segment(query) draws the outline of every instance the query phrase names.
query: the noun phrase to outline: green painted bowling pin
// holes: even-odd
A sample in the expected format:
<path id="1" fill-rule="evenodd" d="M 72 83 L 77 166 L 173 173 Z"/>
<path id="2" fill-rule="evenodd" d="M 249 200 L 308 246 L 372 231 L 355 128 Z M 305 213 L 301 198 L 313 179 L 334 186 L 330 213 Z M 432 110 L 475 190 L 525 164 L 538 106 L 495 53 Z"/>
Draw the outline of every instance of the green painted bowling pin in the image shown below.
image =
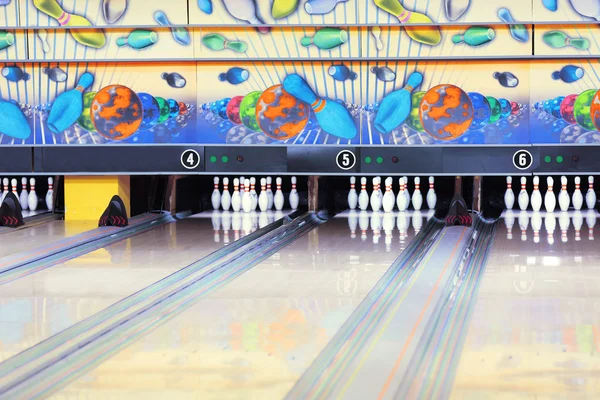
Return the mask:
<path id="1" fill-rule="evenodd" d="M 587 50 L 589 47 L 589 41 L 584 38 L 580 38 L 572 39 L 567 36 L 564 32 L 558 31 L 549 31 L 543 35 L 543 41 L 551 47 L 556 48 L 560 48 L 570 46 L 574 47 L 580 50 Z"/>
<path id="2" fill-rule="evenodd" d="M 306 47 L 314 44 L 316 46 L 320 49 L 329 50 L 339 46 L 347 42 L 349 37 L 347 32 L 345 30 L 337 28 L 323 28 L 318 30 L 314 36 L 312 37 L 307 36 L 301 39 L 301 44 Z"/>
<path id="3" fill-rule="evenodd" d="M 152 45 L 158 41 L 158 36 L 156 32 L 148 30 L 134 30 L 126 37 L 118 38 L 116 43 L 120 48 L 127 45 L 133 48 L 138 50 L 146 48 Z"/>
<path id="4" fill-rule="evenodd" d="M 470 46 L 479 46 L 489 42 L 495 38 L 495 32 L 492 28 L 480 26 L 475 26 L 468 29 L 464 34 L 460 34 L 454 35 L 452 39 L 453 43 L 458 44 L 463 42 Z"/>
<path id="5" fill-rule="evenodd" d="M 202 39 L 202 43 L 208 48 L 215 51 L 220 51 L 226 49 L 230 49 L 236 52 L 242 53 L 247 50 L 247 46 L 245 42 L 239 41 L 230 41 L 221 35 L 215 33 L 204 36 Z"/>
<path id="6" fill-rule="evenodd" d="M 3 50 L 13 45 L 14 43 L 14 36 L 12 33 L 4 31 L 0 31 L 0 50 Z"/>

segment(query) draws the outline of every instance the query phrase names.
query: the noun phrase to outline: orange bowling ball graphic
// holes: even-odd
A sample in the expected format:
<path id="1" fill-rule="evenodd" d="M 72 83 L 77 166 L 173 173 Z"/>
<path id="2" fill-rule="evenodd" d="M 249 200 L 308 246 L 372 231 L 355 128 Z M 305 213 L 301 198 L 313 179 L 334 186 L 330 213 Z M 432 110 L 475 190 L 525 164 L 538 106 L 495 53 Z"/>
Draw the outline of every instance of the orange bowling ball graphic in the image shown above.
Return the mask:
<path id="1" fill-rule="evenodd" d="M 108 139 L 115 140 L 123 140 L 133 135 L 139 128 L 142 122 L 143 114 L 142 104 L 137 94 L 126 86 L 118 85 L 111 85 L 100 89 L 92 101 L 91 108 L 91 119 L 94 126 L 99 134 Z"/>
<path id="2" fill-rule="evenodd" d="M 422 126 L 429 135 L 438 140 L 448 141 L 458 138 L 464 134 L 470 126 L 473 120 L 473 108 L 472 103 L 468 95 L 459 87 L 449 84 L 442 84 L 429 89 L 423 97 L 420 104 L 420 117 Z"/>
<path id="3" fill-rule="evenodd" d="M 286 140 L 294 137 L 301 133 L 308 121 L 310 114 L 310 108 L 308 104 L 296 98 L 285 91 L 282 85 L 275 85 L 264 91 L 260 96 L 256 104 L 256 118 L 261 129 L 268 137 L 279 140 Z"/>

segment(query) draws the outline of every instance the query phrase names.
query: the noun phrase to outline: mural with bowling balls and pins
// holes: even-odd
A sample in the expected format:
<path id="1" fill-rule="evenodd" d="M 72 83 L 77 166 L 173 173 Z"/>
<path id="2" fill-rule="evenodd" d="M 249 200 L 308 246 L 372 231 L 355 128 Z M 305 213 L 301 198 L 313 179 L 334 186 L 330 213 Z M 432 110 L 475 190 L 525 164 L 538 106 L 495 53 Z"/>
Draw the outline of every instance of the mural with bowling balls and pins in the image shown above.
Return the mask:
<path id="1" fill-rule="evenodd" d="M 198 82 L 215 82 L 209 91 L 198 93 L 198 125 L 207 143 L 252 144 L 493 144 L 527 143 L 529 139 L 529 63 L 511 63 L 511 72 L 501 70 L 497 63 L 437 62 L 350 63 L 332 62 L 328 63 L 280 63 L 219 64 L 198 68 Z M 220 98 L 210 97 L 214 93 L 220 93 Z"/>

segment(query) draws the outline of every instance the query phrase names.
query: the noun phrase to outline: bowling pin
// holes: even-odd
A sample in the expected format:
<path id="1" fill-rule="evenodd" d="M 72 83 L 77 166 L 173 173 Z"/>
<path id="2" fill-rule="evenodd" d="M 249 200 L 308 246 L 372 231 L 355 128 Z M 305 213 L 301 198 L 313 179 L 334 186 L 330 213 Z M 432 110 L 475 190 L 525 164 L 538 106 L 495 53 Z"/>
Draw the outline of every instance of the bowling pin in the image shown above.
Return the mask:
<path id="1" fill-rule="evenodd" d="M 270 210 L 272 209 L 274 201 L 274 196 L 272 190 L 272 180 L 271 176 L 266 178 L 267 186 L 268 205 L 267 209 Z"/>
<path id="2" fill-rule="evenodd" d="M 176 42 L 182 45 L 186 46 L 191 43 L 191 37 L 189 33 L 185 27 L 173 27 L 164 12 L 160 11 L 156 11 L 154 14 L 154 19 L 159 25 L 166 26 L 170 27 L 171 32 L 173 37 Z"/>
<path id="3" fill-rule="evenodd" d="M 92 26 L 92 23 L 84 17 L 78 15 L 65 12 L 60 6 L 56 0 L 33 0 L 33 5 L 40 11 L 48 15 L 57 20 L 60 26 L 67 26 L 71 27 L 76 26 Z M 76 41 L 85 46 L 96 48 L 102 48 L 106 42 L 106 38 L 104 32 L 99 29 L 68 29 L 68 31 Z"/>
<path id="4" fill-rule="evenodd" d="M 553 235 L 556 225 L 556 218 L 554 214 L 555 213 L 547 213 L 545 219 L 544 224 L 546 231 L 548 244 L 553 245 L 554 243 L 554 235 Z"/>
<path id="5" fill-rule="evenodd" d="M 21 179 L 22 189 L 21 193 L 19 197 L 19 202 L 23 210 L 27 210 L 28 208 L 28 201 L 27 182 L 27 178 L 24 177 Z"/>
<path id="6" fill-rule="evenodd" d="M 395 197 L 392 188 L 393 179 L 391 177 L 387 177 L 385 183 L 385 193 L 383 196 L 382 204 L 383 206 L 384 212 L 388 213 L 390 212 L 394 209 L 395 201 Z"/>
<path id="7" fill-rule="evenodd" d="M 573 214 L 573 223 L 575 230 L 575 241 L 580 241 L 581 239 L 581 228 L 583 224 L 583 215 L 581 211 L 580 210 L 576 210 Z"/>
<path id="8" fill-rule="evenodd" d="M 588 209 L 586 212 L 586 222 L 588 226 L 588 240 L 593 241 L 594 239 L 594 227 L 596 223 L 597 218 L 595 209 Z"/>
<path id="9" fill-rule="evenodd" d="M 414 178 L 415 189 L 412 195 L 412 203 L 414 210 L 420 210 L 422 205 L 423 200 L 422 197 L 420 190 L 420 180 L 419 176 Z"/>
<path id="10" fill-rule="evenodd" d="M 202 42 L 205 46 L 211 50 L 216 51 L 221 51 L 227 49 L 229 49 L 239 53 L 244 53 L 247 49 L 247 44 L 242 41 L 231 41 L 227 39 L 224 36 L 214 33 L 202 37 Z"/>
<path id="11" fill-rule="evenodd" d="M 231 195 L 229 191 L 229 178 L 225 177 L 223 179 L 223 191 L 221 195 L 221 206 L 224 211 L 228 211 L 231 205 Z"/>
<path id="12" fill-rule="evenodd" d="M 257 15 L 256 9 L 256 5 L 254 0 L 223 0 L 223 3 L 227 11 L 230 15 L 236 19 L 244 21 L 252 25 L 264 25 L 264 23 Z M 262 33 L 269 33 L 269 27 L 259 27 L 258 31 Z"/>
<path id="13" fill-rule="evenodd" d="M 369 196 L 367 190 L 366 191 L 367 178 L 363 177 L 362 179 L 361 177 L 361 190 L 358 199 L 358 203 L 359 209 L 365 211 L 368 209 L 369 201 Z"/>
<path id="14" fill-rule="evenodd" d="M 335 7 L 340 3 L 345 3 L 349 0 L 308 0 L 305 4 L 305 9 L 308 14 L 313 15 L 322 15 L 327 14 L 334 10 Z"/>
<path id="15" fill-rule="evenodd" d="M 371 33 L 375 40 L 375 43 L 377 51 L 381 51 L 384 47 L 383 43 L 381 39 L 381 28 L 378 26 L 373 26 L 371 29 Z"/>
<path id="16" fill-rule="evenodd" d="M 219 191 L 219 178 L 214 176 L 213 181 L 213 191 L 211 197 L 211 203 L 214 211 L 215 210 L 219 210 L 221 201 L 221 195 Z"/>
<path id="17" fill-rule="evenodd" d="M 245 179 L 244 184 L 244 192 L 242 196 L 242 208 L 245 213 L 249 213 L 252 209 L 252 196 L 250 190 L 251 190 L 250 183 L 250 179 Z"/>
<path id="18" fill-rule="evenodd" d="M 289 202 L 292 210 L 296 210 L 298 208 L 299 202 L 299 197 L 296 186 L 297 184 L 297 180 L 295 176 L 292 176 L 291 181 L 292 188 L 289 195 Z"/>
<path id="19" fill-rule="evenodd" d="M 526 177 L 521 177 L 521 189 L 518 196 L 518 202 L 520 210 L 527 210 L 529 203 L 529 196 L 526 189 Z"/>
<path id="20" fill-rule="evenodd" d="M 435 177 L 431 176 L 427 179 L 429 179 L 429 188 L 428 192 L 426 196 L 427 205 L 430 210 L 434 210 L 437 202 L 437 196 L 434 187 L 434 178 Z"/>
<path id="21" fill-rule="evenodd" d="M 32 131 L 26 116 L 24 114 L 19 105 L 9 101 L 5 101 L 0 97 L 0 132 L 8 136 L 18 139 L 26 139 L 30 137 Z"/>
<path id="22" fill-rule="evenodd" d="M 556 198 L 554 193 L 553 192 L 553 178 L 551 177 L 547 177 L 547 190 L 544 197 L 544 204 L 545 208 L 548 213 L 552 213 L 554 211 L 556 204 Z"/>
<path id="23" fill-rule="evenodd" d="M 470 0 L 445 0 L 445 12 L 446 16 L 449 21 L 454 21 L 458 19 L 466 12 L 470 5 Z"/>
<path id="24" fill-rule="evenodd" d="M 348 41 L 349 37 L 347 31 L 337 28 L 322 28 L 316 31 L 315 36 L 306 36 L 301 39 L 301 46 L 308 47 L 313 45 L 322 50 L 330 50 L 340 46 Z"/>
<path id="25" fill-rule="evenodd" d="M 411 195 L 409 191 L 408 184 L 409 181 L 407 176 L 403 176 L 405 184 L 404 185 L 405 189 L 404 194 L 406 198 L 407 209 L 409 208 L 411 201 Z"/>
<path id="26" fill-rule="evenodd" d="M 423 75 L 419 72 L 413 72 L 409 77 L 406 84 L 402 89 L 394 91 L 386 95 L 381 102 L 379 110 L 376 115 L 374 124 L 377 130 L 383 133 L 388 133 L 395 129 L 403 123 L 409 115 L 412 109 L 412 91 L 422 83 L 423 79 Z"/>
<path id="27" fill-rule="evenodd" d="M 381 207 L 381 201 L 382 201 L 379 190 L 379 182 L 377 177 L 374 177 L 372 181 L 373 185 L 373 190 L 370 197 L 370 204 L 373 211 L 379 211 Z"/>
<path id="28" fill-rule="evenodd" d="M 117 22 L 125 13 L 127 9 L 128 4 L 128 0 L 103 0 L 102 10 L 105 21 L 109 24 L 113 24 Z"/>
<path id="29" fill-rule="evenodd" d="M 276 180 L 276 192 L 274 198 L 274 204 L 277 211 L 281 211 L 283 209 L 284 205 L 284 197 L 283 193 L 281 189 L 282 182 L 282 178 L 278 177 Z"/>
<path id="30" fill-rule="evenodd" d="M 536 211 L 540 211 L 542 204 L 542 198 L 541 194 L 539 190 L 539 176 L 535 176 L 533 179 L 534 187 L 534 189 L 531 195 L 531 205 L 533 210 Z"/>
<path id="31" fill-rule="evenodd" d="M 408 205 L 406 194 L 406 182 L 404 177 L 401 177 L 399 180 L 400 189 L 396 200 L 399 211 L 404 211 L 407 209 Z"/>
<path id="32" fill-rule="evenodd" d="M 242 196 L 245 189 L 245 178 L 246 177 L 242 176 L 238 179 L 240 179 L 240 190 Z"/>
<path id="33" fill-rule="evenodd" d="M 268 206 L 269 202 L 267 193 L 266 184 L 266 180 L 265 178 L 261 178 L 261 191 L 258 200 L 258 204 L 261 211 L 264 212 L 268 210 Z"/>
<path id="34" fill-rule="evenodd" d="M 513 208 L 515 199 L 514 193 L 512 189 L 512 179 L 511 175 L 506 177 L 507 188 L 504 197 L 505 206 L 507 210 L 511 210 Z"/>
<path id="35" fill-rule="evenodd" d="M 589 175 L 588 180 L 588 190 L 585 197 L 586 205 L 588 209 L 595 209 L 596 203 L 596 195 L 594 189 L 594 177 Z"/>
<path id="36" fill-rule="evenodd" d="M 570 204 L 570 198 L 567 189 L 567 180 L 566 176 L 561 176 L 561 189 L 558 196 L 558 201 L 561 211 L 568 211 Z"/>
<path id="37" fill-rule="evenodd" d="M 504 220 L 507 231 L 507 238 L 508 240 L 512 240 L 513 235 L 512 234 L 512 229 L 514 225 L 515 220 L 515 216 L 513 210 L 511 209 L 507 209 L 504 215 Z"/>
<path id="38" fill-rule="evenodd" d="M 375 5 L 385 11 L 397 17 L 405 29 L 410 38 L 420 43 L 431 45 L 436 45 L 440 43 L 441 39 L 441 35 L 439 30 L 428 16 L 417 12 L 413 12 L 406 10 L 398 0 L 374 0 Z M 409 24 L 413 24 L 432 25 L 432 26 L 409 27 Z"/>
<path id="39" fill-rule="evenodd" d="M 17 179 L 13 179 L 15 178 L 11 179 L 11 185 L 13 194 L 18 198 L 19 198 L 19 195 L 17 189 Z"/>
<path id="40" fill-rule="evenodd" d="M 71 90 L 64 92 L 57 97 L 52 104 L 47 122 L 49 129 L 54 133 L 61 133 L 75 123 L 81 115 L 83 110 L 83 92 L 93 84 L 94 80 L 94 76 L 90 73 L 86 72 L 80 78 L 75 88 Z"/>
<path id="41" fill-rule="evenodd" d="M 251 177 L 250 182 L 250 192 L 252 201 L 251 206 L 251 211 L 255 211 L 258 205 L 258 196 L 255 189 L 256 183 L 256 179 L 255 177 Z"/>
<path id="42" fill-rule="evenodd" d="M 356 209 L 358 200 L 358 196 L 356 192 L 355 186 L 356 178 L 351 176 L 350 181 L 350 190 L 348 194 L 348 205 L 349 209 L 353 210 Z"/>
<path id="43" fill-rule="evenodd" d="M 36 181 L 35 178 L 31 178 L 30 181 L 30 191 L 28 195 L 28 205 L 30 210 L 34 211 L 37 209 L 38 205 L 38 197 L 35 190 L 35 185 Z"/>
<path id="44" fill-rule="evenodd" d="M 271 16 L 275 19 L 279 19 L 284 18 L 295 12 L 298 6 L 298 0 L 273 0 L 271 10 Z"/>
<path id="45" fill-rule="evenodd" d="M 45 197 L 45 202 L 48 210 L 53 211 L 54 207 L 53 206 L 53 178 L 49 176 L 48 181 L 48 190 Z"/>
<path id="46" fill-rule="evenodd" d="M 476 47 L 491 42 L 495 37 L 495 32 L 492 28 L 479 26 L 475 26 L 468 29 L 462 34 L 457 34 L 452 37 L 452 42 L 455 44 L 464 43 L 470 46 Z"/>
<path id="47" fill-rule="evenodd" d="M 320 126 L 325 132 L 343 139 L 351 139 L 355 137 L 357 133 L 357 129 L 350 113 L 346 107 L 336 101 L 330 99 L 318 97 L 302 77 L 297 74 L 290 74 L 284 79 L 283 86 L 286 92 L 310 105 L 314 112 Z"/>
<path id="48" fill-rule="evenodd" d="M 575 176 L 575 190 L 572 197 L 572 203 L 575 210 L 581 210 L 583 203 L 583 196 L 581 192 L 580 187 L 581 180 L 579 176 Z"/>
<path id="49" fill-rule="evenodd" d="M 524 43 L 529 40 L 529 32 L 526 27 L 522 24 L 516 24 L 514 19 L 507 8 L 499 8 L 497 14 L 500 19 L 504 22 L 508 23 L 510 32 L 512 37 L 516 40 Z"/>
<path id="50" fill-rule="evenodd" d="M 529 217 L 526 210 L 522 210 L 519 212 L 518 221 L 521 232 L 521 239 L 523 242 L 527 241 L 527 230 L 529 222 Z"/>
<path id="51" fill-rule="evenodd" d="M 2 183 L 4 188 L 2 195 L 2 202 L 4 199 L 8 194 L 9 192 L 9 180 L 8 178 L 4 178 Z"/>
<path id="52" fill-rule="evenodd" d="M 135 30 L 127 36 L 118 38 L 116 42 L 117 46 L 120 47 L 128 46 L 134 49 L 139 50 L 144 49 L 153 45 L 158 41 L 158 36 L 156 32 L 148 30 Z"/>
<path id="53" fill-rule="evenodd" d="M 41 29 L 37 30 L 37 35 L 42 45 L 42 51 L 45 53 L 49 53 L 50 51 L 51 50 L 47 40 L 48 35 L 46 29 Z"/>
<path id="54" fill-rule="evenodd" d="M 558 71 L 554 71 L 551 75 L 552 79 L 557 80 L 561 80 L 567 83 L 572 83 L 580 79 L 585 75 L 584 70 L 580 67 L 573 65 L 568 65 L 563 67 Z"/>
<path id="55" fill-rule="evenodd" d="M 240 182 L 239 178 L 235 178 L 234 181 L 234 191 L 232 196 L 231 201 L 232 210 L 235 212 L 239 212 L 241 207 L 241 196 L 239 190 L 239 182 Z"/>
<path id="56" fill-rule="evenodd" d="M 567 36 L 564 32 L 558 31 L 549 31 L 544 34 L 542 38 L 544 42 L 548 45 L 553 48 L 561 48 L 571 46 L 579 50 L 587 50 L 589 47 L 589 41 L 584 38 L 571 38 Z"/>
<path id="57" fill-rule="evenodd" d="M 568 242 L 568 231 L 570 224 L 570 218 L 567 212 L 563 210 L 560 214 L 559 219 L 559 224 L 561 231 L 561 241 L 564 243 Z"/>

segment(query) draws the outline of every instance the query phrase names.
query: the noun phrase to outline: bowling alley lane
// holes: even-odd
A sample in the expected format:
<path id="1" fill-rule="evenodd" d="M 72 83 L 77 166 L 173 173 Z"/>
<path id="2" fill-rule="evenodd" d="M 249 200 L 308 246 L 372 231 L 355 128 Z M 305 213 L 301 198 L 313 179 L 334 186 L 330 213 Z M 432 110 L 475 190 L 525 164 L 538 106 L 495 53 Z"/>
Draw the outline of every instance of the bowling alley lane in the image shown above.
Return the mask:
<path id="1" fill-rule="evenodd" d="M 466 340 L 457 368 L 451 398 L 508 398 L 512 399 L 553 398 L 600 398 L 600 381 L 598 377 L 600 365 L 600 248 L 595 238 L 597 213 L 593 209 L 565 213 L 556 212 L 552 214 L 514 211 L 500 221 L 488 263 L 482 276 L 470 324 L 464 333 Z M 535 236 L 535 230 L 539 230 L 539 241 Z"/>
<path id="2" fill-rule="evenodd" d="M 0 286 L 0 362 L 29 347 L 88 317 L 127 296 L 188 265 L 222 247 L 226 236 L 218 230 L 221 221 L 211 219 L 211 213 L 204 213 L 162 226 L 43 270 Z M 37 237 L 24 235 L 25 241 L 38 247 Z M 63 221 L 56 221 L 54 230 L 60 231 Z M 231 241 L 236 239 L 232 230 Z M 233 222 L 234 227 L 242 224 Z"/>
<path id="3" fill-rule="evenodd" d="M 217 290 L 188 309 L 72 383 L 57 394 L 57 398 L 86 396 L 92 398 L 139 398 L 268 399 L 282 399 L 414 236 L 415 230 L 425 223 L 425 212 L 420 221 L 412 220 L 398 222 L 395 214 L 360 212 L 340 215 L 309 232 L 225 286 Z"/>
<path id="4" fill-rule="evenodd" d="M 71 236 L 77 235 L 95 229 L 99 226 L 97 221 L 75 221 L 53 220 L 37 225 L 29 226 L 9 232 L 0 234 L 0 240 L 2 244 L 0 247 L 0 258 L 22 252 L 30 251 L 36 248 L 48 245 Z"/>

